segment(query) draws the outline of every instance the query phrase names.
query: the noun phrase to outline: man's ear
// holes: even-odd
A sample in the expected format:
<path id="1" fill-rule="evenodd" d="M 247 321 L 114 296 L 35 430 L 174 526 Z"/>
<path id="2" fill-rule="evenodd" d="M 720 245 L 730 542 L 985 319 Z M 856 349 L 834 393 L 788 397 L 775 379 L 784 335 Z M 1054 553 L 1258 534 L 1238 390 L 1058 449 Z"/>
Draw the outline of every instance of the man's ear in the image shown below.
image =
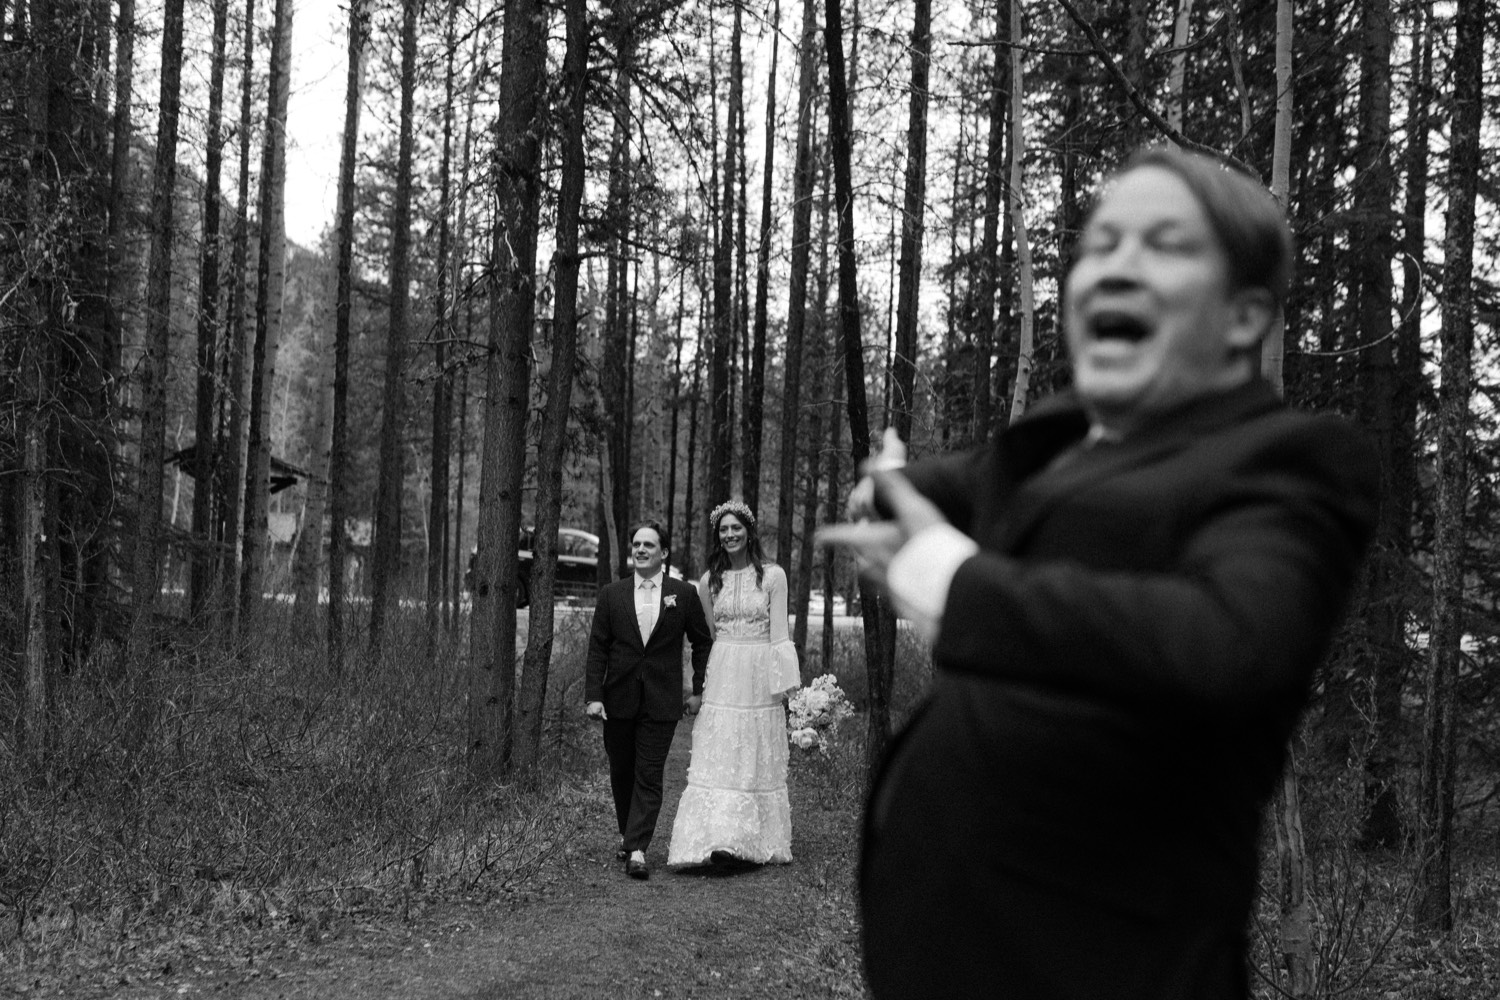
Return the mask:
<path id="1" fill-rule="evenodd" d="M 1271 330 L 1277 316 L 1274 298 L 1267 288 L 1245 288 L 1235 293 L 1231 299 L 1230 324 L 1226 336 L 1227 345 L 1236 353 L 1258 350 L 1261 342 Z"/>

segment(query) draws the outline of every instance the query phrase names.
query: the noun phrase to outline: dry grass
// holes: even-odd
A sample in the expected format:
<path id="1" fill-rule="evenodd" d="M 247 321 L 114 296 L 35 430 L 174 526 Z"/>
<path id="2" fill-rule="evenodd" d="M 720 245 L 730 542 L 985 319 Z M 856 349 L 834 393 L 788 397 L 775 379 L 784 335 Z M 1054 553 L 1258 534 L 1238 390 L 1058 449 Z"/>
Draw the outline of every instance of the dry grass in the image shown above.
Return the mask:
<path id="1" fill-rule="evenodd" d="M 355 907 L 406 907 L 415 893 L 488 894 L 524 884 L 559 853 L 583 727 L 558 714 L 548 726 L 548 770 L 520 785 L 476 784 L 465 763 L 465 681 L 461 654 L 449 645 L 429 658 L 420 620 L 402 622 L 384 657 L 357 661 L 333 677 L 314 643 L 289 642 L 284 621 L 273 621 L 260 649 L 250 658 L 191 649 L 155 666 L 150 682 L 113 690 L 94 678 L 75 677 L 57 693 L 56 737 L 44 760 L 26 767 L 8 744 L 0 748 L 0 964 L 27 962 L 105 946 L 147 925 L 157 929 L 179 920 L 228 924 L 302 918 Z M 572 657 L 576 633 L 559 634 L 559 657 Z"/>

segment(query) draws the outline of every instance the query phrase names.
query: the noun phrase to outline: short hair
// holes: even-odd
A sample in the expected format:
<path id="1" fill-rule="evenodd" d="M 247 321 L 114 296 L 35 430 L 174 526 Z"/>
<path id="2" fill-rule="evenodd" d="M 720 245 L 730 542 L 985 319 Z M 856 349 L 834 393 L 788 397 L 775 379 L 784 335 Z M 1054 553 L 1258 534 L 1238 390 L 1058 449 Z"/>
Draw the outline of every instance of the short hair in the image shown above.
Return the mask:
<path id="1" fill-rule="evenodd" d="M 635 523 L 631 530 L 627 540 L 628 543 L 633 543 L 634 535 L 640 530 L 644 528 L 652 529 L 657 533 L 662 551 L 670 552 L 670 538 L 668 530 L 658 519 L 648 518 Z"/>
<path id="2" fill-rule="evenodd" d="M 1139 148 L 1111 175 L 1112 180 L 1139 168 L 1154 167 L 1166 170 L 1181 180 L 1192 192 L 1207 217 L 1211 228 L 1226 252 L 1231 291 L 1262 287 L 1271 294 L 1276 310 L 1283 309 L 1290 286 L 1294 249 L 1291 232 L 1282 206 L 1260 180 L 1235 164 L 1208 154 L 1183 150 L 1173 145 L 1162 143 Z"/>

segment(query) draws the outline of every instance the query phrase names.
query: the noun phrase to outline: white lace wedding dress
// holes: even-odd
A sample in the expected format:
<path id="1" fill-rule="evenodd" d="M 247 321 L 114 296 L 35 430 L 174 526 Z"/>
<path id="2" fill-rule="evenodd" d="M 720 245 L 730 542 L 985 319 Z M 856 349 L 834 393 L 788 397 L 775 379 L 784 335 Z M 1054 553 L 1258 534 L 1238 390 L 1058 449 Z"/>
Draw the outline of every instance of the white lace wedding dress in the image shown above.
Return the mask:
<path id="1" fill-rule="evenodd" d="M 720 593 L 711 601 L 714 642 L 707 667 L 701 711 L 694 720 L 688 783 L 679 804 L 670 838 L 668 863 L 685 865 L 706 863 L 714 851 L 727 851 L 743 860 L 761 863 L 791 862 L 791 824 L 787 785 L 788 740 L 782 694 L 801 685 L 795 649 L 787 634 L 787 576 L 778 565 L 765 565 L 763 581 L 758 585 L 754 567 L 724 572 Z M 710 598 L 706 576 L 698 585 L 706 607 Z"/>

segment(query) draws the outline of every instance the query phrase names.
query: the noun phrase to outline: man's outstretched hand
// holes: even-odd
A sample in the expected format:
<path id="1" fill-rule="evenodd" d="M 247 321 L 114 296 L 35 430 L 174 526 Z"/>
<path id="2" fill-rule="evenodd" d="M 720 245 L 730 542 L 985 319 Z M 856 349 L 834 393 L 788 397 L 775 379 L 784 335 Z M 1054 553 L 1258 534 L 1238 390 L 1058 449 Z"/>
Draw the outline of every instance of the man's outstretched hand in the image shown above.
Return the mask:
<path id="1" fill-rule="evenodd" d="M 923 529 L 946 521 L 939 509 L 917 491 L 906 477 L 896 470 L 904 465 L 906 449 L 894 429 L 886 429 L 880 453 L 865 464 L 865 476 L 851 493 L 847 509 L 852 522 L 822 526 L 815 535 L 817 544 L 841 546 L 855 557 L 864 576 L 883 587 L 891 560 L 911 537 Z M 870 520 L 879 510 L 890 515 L 880 520 Z"/>

